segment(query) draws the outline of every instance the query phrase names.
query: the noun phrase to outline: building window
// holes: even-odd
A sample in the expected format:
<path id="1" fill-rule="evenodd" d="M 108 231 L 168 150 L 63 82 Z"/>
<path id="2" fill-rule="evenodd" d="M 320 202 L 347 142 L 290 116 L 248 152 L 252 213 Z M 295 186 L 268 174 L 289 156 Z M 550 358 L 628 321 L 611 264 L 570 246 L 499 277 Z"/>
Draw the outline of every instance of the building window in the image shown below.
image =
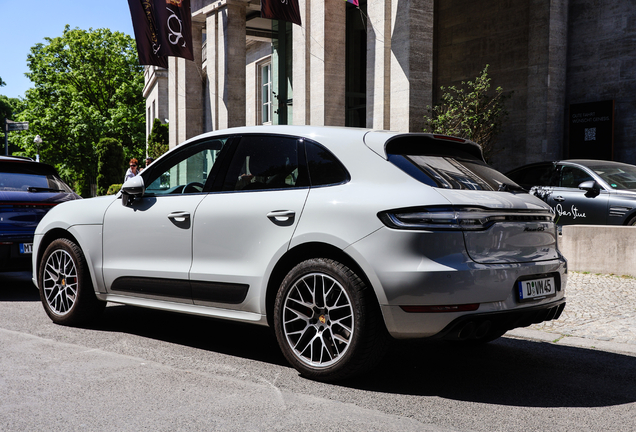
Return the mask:
<path id="1" fill-rule="evenodd" d="M 267 62 L 259 64 L 258 69 L 260 91 L 259 92 L 259 100 L 258 104 L 259 118 L 261 124 L 272 124 L 272 70 L 271 61 L 267 61 Z"/>

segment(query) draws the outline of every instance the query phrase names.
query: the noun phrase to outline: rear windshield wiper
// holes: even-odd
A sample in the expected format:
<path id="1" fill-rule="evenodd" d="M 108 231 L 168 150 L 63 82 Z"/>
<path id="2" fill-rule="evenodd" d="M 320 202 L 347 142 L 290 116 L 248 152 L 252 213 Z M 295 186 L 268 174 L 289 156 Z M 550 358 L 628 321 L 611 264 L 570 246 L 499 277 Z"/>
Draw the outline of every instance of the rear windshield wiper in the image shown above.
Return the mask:
<path id="1" fill-rule="evenodd" d="M 509 192 L 523 192 L 527 193 L 528 191 L 522 187 L 515 185 L 505 183 L 501 183 L 499 186 L 498 191 Z"/>
<path id="2" fill-rule="evenodd" d="M 28 187 L 27 190 L 29 192 L 65 192 L 64 190 L 52 188 L 36 187 Z"/>

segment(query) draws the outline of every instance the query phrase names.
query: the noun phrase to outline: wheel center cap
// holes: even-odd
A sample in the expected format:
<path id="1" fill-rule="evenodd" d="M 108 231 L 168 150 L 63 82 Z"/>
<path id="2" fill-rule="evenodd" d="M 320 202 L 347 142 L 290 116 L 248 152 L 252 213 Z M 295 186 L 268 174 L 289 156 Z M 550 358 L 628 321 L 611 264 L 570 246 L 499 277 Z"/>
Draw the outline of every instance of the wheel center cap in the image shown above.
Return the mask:
<path id="1" fill-rule="evenodd" d="M 320 315 L 318 319 L 318 320 L 321 324 L 325 324 L 326 323 L 326 319 L 325 315 Z"/>

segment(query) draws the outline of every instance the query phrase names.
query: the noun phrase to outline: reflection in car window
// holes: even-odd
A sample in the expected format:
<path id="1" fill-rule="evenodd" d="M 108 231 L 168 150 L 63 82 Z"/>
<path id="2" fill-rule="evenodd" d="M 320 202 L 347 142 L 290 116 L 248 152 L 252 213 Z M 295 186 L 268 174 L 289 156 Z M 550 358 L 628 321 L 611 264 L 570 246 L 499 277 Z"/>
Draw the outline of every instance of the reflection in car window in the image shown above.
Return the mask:
<path id="1" fill-rule="evenodd" d="M 456 158 L 437 156 L 407 155 L 403 155 L 404 159 L 408 160 L 425 174 L 421 179 L 405 170 L 409 174 L 426 184 L 432 184 L 426 179 L 429 178 L 434 182 L 433 186 L 448 189 L 482 190 L 498 190 L 501 185 L 516 186 L 516 183 L 494 169 L 482 163 L 474 161 Z M 395 164 L 395 160 L 388 159 Z M 399 167 L 404 170 L 400 165 L 396 164 Z"/>
<path id="2" fill-rule="evenodd" d="M 589 167 L 613 188 L 619 190 L 632 189 L 632 190 L 636 189 L 636 166 L 625 164 L 617 164 L 592 166 Z"/>
<path id="3" fill-rule="evenodd" d="M 321 186 L 339 184 L 346 182 L 349 178 L 347 171 L 337 158 L 333 154 L 323 147 L 315 143 L 305 141 L 311 184 L 313 186 Z"/>
<path id="4" fill-rule="evenodd" d="M 244 136 L 240 141 L 231 161 L 223 186 L 222 190 L 227 191 L 281 189 L 298 187 L 303 185 L 299 183 L 299 164 L 298 141 L 294 138 L 267 136 Z"/>
<path id="5" fill-rule="evenodd" d="M 582 170 L 578 168 L 569 166 L 563 166 L 561 170 L 561 177 L 560 186 L 568 188 L 578 188 L 579 184 L 583 182 L 593 180 L 593 179 L 589 174 Z"/>
<path id="6" fill-rule="evenodd" d="M 62 192 L 71 193 L 72 189 L 61 180 L 56 174 L 54 169 L 50 165 L 35 163 L 7 162 L 0 162 L 0 191 L 27 191 L 37 189 L 41 191 Z"/>
<path id="7" fill-rule="evenodd" d="M 145 180 L 150 182 L 146 188 L 145 194 L 159 195 L 200 193 L 207 182 L 213 166 L 227 139 L 227 138 L 202 142 L 189 147 L 179 154 L 176 159 L 170 159 L 167 167 L 164 162 L 151 167 L 151 176 Z"/>

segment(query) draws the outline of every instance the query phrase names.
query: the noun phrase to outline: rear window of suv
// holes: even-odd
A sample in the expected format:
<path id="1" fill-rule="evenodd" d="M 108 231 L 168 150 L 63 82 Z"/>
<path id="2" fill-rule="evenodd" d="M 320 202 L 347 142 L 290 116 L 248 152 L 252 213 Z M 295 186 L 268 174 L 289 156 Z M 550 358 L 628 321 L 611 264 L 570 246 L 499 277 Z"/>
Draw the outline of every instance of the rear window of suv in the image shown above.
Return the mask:
<path id="1" fill-rule="evenodd" d="M 477 158 L 478 150 L 471 144 L 450 141 L 448 142 L 426 137 L 418 137 L 418 142 L 414 142 L 412 138 L 402 141 L 392 142 L 386 147 L 389 161 L 405 172 L 419 181 L 433 187 L 449 189 L 476 190 L 487 190 L 492 191 L 502 190 L 502 184 L 511 189 L 519 189 L 518 185 L 504 175 Z"/>
<path id="2" fill-rule="evenodd" d="M 56 174 L 52 167 L 43 164 L 18 162 L 12 162 L 2 161 L 0 164 L 0 191 L 41 191 L 64 192 L 71 193 L 72 191 Z"/>

